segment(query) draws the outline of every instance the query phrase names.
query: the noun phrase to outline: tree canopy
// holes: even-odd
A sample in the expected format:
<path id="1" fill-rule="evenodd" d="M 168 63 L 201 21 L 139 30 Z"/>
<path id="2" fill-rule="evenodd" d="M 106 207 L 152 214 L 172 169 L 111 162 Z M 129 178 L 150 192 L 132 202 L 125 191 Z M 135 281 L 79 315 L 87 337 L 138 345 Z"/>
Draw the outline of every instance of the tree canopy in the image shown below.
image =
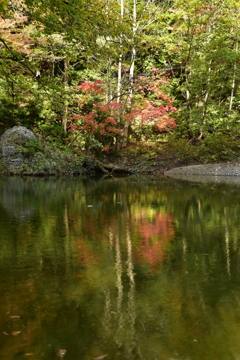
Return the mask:
<path id="1" fill-rule="evenodd" d="M 212 1 L 188 0 L 163 1 L 151 0 L 79 0 L 18 0 L 1 2 L 0 35 L 1 56 L 0 61 L 0 100 L 1 104 L 0 121 L 3 128 L 19 123 L 45 131 L 53 128 L 63 132 L 81 147 L 93 147 L 106 150 L 118 146 L 125 146 L 129 138 L 144 139 L 155 139 L 169 133 L 187 137 L 192 141 L 199 141 L 209 134 L 224 128 L 238 131 L 239 123 L 239 21 L 239 9 L 237 0 Z"/>

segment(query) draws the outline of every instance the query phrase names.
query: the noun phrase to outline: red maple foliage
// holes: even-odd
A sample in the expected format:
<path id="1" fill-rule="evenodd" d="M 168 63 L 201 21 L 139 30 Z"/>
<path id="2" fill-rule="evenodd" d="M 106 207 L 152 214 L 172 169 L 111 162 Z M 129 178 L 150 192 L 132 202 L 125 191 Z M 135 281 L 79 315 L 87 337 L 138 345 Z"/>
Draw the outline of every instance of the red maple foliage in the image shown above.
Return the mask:
<path id="1" fill-rule="evenodd" d="M 97 80 L 93 83 L 87 82 L 82 82 L 80 85 L 76 86 L 76 89 L 79 89 L 83 91 L 84 92 L 89 93 L 100 94 L 104 91 L 101 85 L 104 83 L 100 80 Z"/>
<path id="2" fill-rule="evenodd" d="M 176 111 L 171 98 L 166 93 L 165 89 L 169 84 L 166 77 L 162 77 L 158 69 L 152 69 L 150 77 L 139 76 L 135 79 L 134 86 L 134 94 L 129 112 L 129 107 L 124 108 L 124 104 L 113 101 L 105 104 L 104 89 L 104 83 L 100 80 L 92 82 L 81 82 L 75 89 L 80 90 L 79 99 L 75 99 L 78 104 L 78 112 L 74 116 L 73 123 L 69 126 L 69 130 L 73 131 L 77 131 L 81 130 L 84 134 L 89 134 L 102 143 L 104 151 L 112 146 L 117 136 L 123 135 L 123 128 L 126 121 L 132 126 L 133 131 L 139 132 L 139 129 L 146 129 L 151 134 L 165 132 L 170 130 L 176 126 L 175 120 L 171 114 Z M 123 110 L 119 111 L 120 107 Z"/>
<path id="3" fill-rule="evenodd" d="M 102 151 L 109 151 L 117 135 L 121 136 L 123 132 L 119 127 L 117 120 L 119 117 L 119 113 L 118 109 L 124 106 L 120 103 L 114 102 L 104 103 L 104 97 L 100 95 L 104 94 L 104 84 L 100 79 L 92 83 L 88 82 L 83 82 L 75 88 L 81 91 L 80 95 L 81 95 L 80 99 L 74 99 L 78 103 L 79 113 L 74 115 L 75 122 L 69 126 L 69 130 L 74 131 L 82 131 L 83 134 L 90 135 L 102 143 L 103 146 Z"/>
<path id="4" fill-rule="evenodd" d="M 135 90 L 138 95 L 137 101 L 134 102 L 132 110 L 128 116 L 128 121 L 132 124 L 137 121 L 137 124 L 141 127 L 149 127 L 158 132 L 165 132 L 170 130 L 176 126 L 176 120 L 170 115 L 178 110 L 173 105 L 173 101 L 166 93 L 166 88 L 170 85 L 166 77 L 162 77 L 158 69 L 152 68 L 150 76 L 140 76 L 135 79 Z"/>

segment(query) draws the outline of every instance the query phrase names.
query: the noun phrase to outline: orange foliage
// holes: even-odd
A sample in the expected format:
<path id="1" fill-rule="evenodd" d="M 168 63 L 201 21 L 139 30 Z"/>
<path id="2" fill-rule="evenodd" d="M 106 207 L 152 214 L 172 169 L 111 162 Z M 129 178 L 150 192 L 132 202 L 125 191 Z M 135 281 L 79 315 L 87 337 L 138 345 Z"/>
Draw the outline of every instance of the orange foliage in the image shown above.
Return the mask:
<path id="1" fill-rule="evenodd" d="M 1 17 L 0 18 L 0 36 L 6 41 L 8 45 L 11 44 L 10 48 L 11 47 L 15 50 L 21 53 L 27 54 L 31 52 L 35 42 L 29 35 L 28 33 L 24 33 L 22 29 L 23 26 L 28 23 L 29 20 L 27 16 L 17 14 L 11 19 L 5 19 Z"/>

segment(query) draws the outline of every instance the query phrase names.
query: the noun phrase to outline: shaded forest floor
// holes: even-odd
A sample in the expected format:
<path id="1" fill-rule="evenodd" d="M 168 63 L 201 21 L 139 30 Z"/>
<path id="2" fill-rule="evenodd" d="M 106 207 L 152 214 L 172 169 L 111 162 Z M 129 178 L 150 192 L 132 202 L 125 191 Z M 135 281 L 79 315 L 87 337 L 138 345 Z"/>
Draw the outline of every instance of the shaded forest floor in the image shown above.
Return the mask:
<path id="1" fill-rule="evenodd" d="M 121 150 L 118 154 L 110 154 L 99 157 L 99 160 L 108 171 L 115 173 L 127 172 L 131 173 L 152 174 L 160 175 L 164 174 L 164 171 L 175 167 L 199 164 L 205 164 L 206 160 L 197 159 L 192 156 L 176 153 L 174 149 L 167 143 L 147 144 L 148 143 L 136 144 L 137 143 L 129 145 L 126 149 Z"/>
<path id="2" fill-rule="evenodd" d="M 189 141 L 181 139 L 177 141 L 172 140 L 152 143 L 144 142 L 132 143 L 122 150 L 117 154 L 102 155 L 98 158 L 101 163 L 104 164 L 109 172 L 113 171 L 116 172 L 121 171 L 121 169 L 128 171 L 131 173 L 154 174 L 163 174 L 165 170 L 182 166 L 231 162 L 239 161 L 240 153 L 240 148 L 238 139 L 231 139 L 224 137 L 211 139 L 211 141 L 205 142 L 200 142 L 197 144 L 191 144 Z"/>
<path id="3" fill-rule="evenodd" d="M 213 142 L 193 144 L 185 139 L 167 139 L 163 141 L 148 142 L 144 141 L 140 142 L 135 141 L 131 143 L 125 148 L 118 151 L 105 152 L 85 150 L 70 146 L 55 140 L 49 141 L 41 140 L 37 147 L 35 143 L 27 146 L 24 150 L 24 163 L 21 168 L 8 170 L 0 160 L 0 171 L 3 175 L 46 176 L 98 175 L 138 174 L 163 175 L 166 170 L 182 166 L 231 162 L 239 161 L 240 157 L 240 148 L 238 139 L 234 141 L 232 138 L 224 142 L 222 137 L 221 141 L 214 139 Z"/>

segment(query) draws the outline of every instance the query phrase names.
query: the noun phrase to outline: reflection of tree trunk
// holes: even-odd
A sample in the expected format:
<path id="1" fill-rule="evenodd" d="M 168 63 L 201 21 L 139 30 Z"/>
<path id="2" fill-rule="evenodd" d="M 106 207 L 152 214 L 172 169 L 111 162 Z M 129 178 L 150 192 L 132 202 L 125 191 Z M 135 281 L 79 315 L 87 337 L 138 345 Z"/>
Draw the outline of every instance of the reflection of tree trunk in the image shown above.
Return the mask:
<path id="1" fill-rule="evenodd" d="M 69 233 L 69 223 L 68 210 L 66 205 L 65 205 L 63 217 L 63 220 L 65 228 L 65 249 L 66 267 L 66 273 L 68 273 L 69 272 L 70 258 L 71 245 Z"/>
<path id="2" fill-rule="evenodd" d="M 182 254 L 184 263 L 186 264 L 186 255 L 187 245 L 186 238 L 183 234 L 182 239 Z"/>
<path id="3" fill-rule="evenodd" d="M 122 273 L 123 272 L 122 267 L 121 253 L 120 246 L 119 233 L 116 234 L 116 263 L 115 265 L 117 277 L 116 284 L 117 290 L 118 288 L 117 306 L 118 326 L 118 328 L 117 333 L 122 332 L 120 331 L 124 330 L 123 323 L 123 316 L 121 307 L 122 307 L 123 294 Z M 121 337 L 116 334 L 115 340 L 118 345 L 121 346 L 122 342 L 120 341 Z M 117 229 L 117 233 L 118 232 L 119 229 Z"/>
<path id="4" fill-rule="evenodd" d="M 135 326 L 136 320 L 135 297 L 135 287 L 134 268 L 132 256 L 132 244 L 129 226 L 129 215 L 126 207 L 125 206 L 124 217 L 120 219 L 122 220 L 122 225 L 118 219 L 116 226 L 115 253 L 116 286 L 117 290 L 116 303 L 113 298 L 111 298 L 109 289 L 104 289 L 105 303 L 103 324 L 106 336 L 113 338 L 118 347 L 124 348 L 125 354 L 124 358 L 128 359 L 133 358 L 133 353 L 138 354 L 139 358 L 142 358 L 141 350 L 136 339 Z M 124 297 L 123 274 L 124 276 L 126 270 L 125 282 L 128 278 L 128 284 L 126 283 L 128 290 Z M 113 234 L 109 229 L 109 244 L 111 249 L 113 242 Z M 122 245 L 120 241 L 120 234 L 122 239 L 126 241 L 126 250 Z M 127 249 L 127 260 L 123 262 L 123 254 L 126 254 Z M 111 310 L 116 306 L 116 312 Z M 116 202 L 118 199 L 118 194 L 116 194 Z M 122 204 L 126 204 L 123 200 Z"/>
<path id="5" fill-rule="evenodd" d="M 108 244 L 109 249 L 112 250 L 113 246 L 113 235 L 110 229 L 109 229 Z"/>
<path id="6" fill-rule="evenodd" d="M 133 290 L 135 285 L 134 276 L 134 271 L 133 273 L 134 268 L 132 260 L 132 246 L 130 234 L 129 228 L 127 225 L 127 232 L 126 236 L 127 250 L 128 255 L 127 264 L 127 273 L 129 278 L 130 286 L 130 291 L 132 288 Z"/>
<path id="7" fill-rule="evenodd" d="M 106 335 L 111 335 L 111 322 L 110 324 L 111 318 L 111 306 L 110 295 L 110 291 L 111 290 L 107 289 L 104 291 L 105 299 L 105 304 L 103 322 L 104 328 L 106 331 Z"/>
<path id="8" fill-rule="evenodd" d="M 64 209 L 63 220 L 64 224 L 66 233 L 66 236 L 69 236 L 69 230 L 68 215 L 68 210 L 66 205 Z"/>
<path id="9" fill-rule="evenodd" d="M 128 311 L 130 323 L 129 330 L 130 334 L 130 345 L 127 349 L 128 353 L 132 353 L 132 350 L 137 346 L 135 340 L 135 323 L 136 319 L 135 300 L 135 288 L 134 271 L 134 267 L 132 259 L 132 246 L 129 227 L 127 222 L 126 233 L 127 255 L 128 255 L 127 262 L 127 272 L 129 279 L 130 288 L 128 294 Z M 136 349 L 141 356 L 140 348 Z"/>
<path id="10" fill-rule="evenodd" d="M 116 286 L 118 290 L 117 309 L 118 312 L 122 311 L 121 310 L 121 306 L 123 294 L 122 275 L 122 267 L 121 254 L 119 241 L 119 237 L 117 235 L 116 240 L 116 264 L 115 264 L 117 276 Z"/>
<path id="11" fill-rule="evenodd" d="M 224 208 L 224 217 L 225 233 L 225 237 L 226 253 L 226 266 L 229 277 L 231 277 L 230 259 L 230 254 L 229 237 L 229 231 L 228 227 L 227 220 L 226 208 Z"/>

